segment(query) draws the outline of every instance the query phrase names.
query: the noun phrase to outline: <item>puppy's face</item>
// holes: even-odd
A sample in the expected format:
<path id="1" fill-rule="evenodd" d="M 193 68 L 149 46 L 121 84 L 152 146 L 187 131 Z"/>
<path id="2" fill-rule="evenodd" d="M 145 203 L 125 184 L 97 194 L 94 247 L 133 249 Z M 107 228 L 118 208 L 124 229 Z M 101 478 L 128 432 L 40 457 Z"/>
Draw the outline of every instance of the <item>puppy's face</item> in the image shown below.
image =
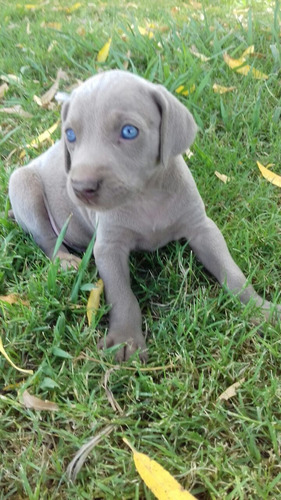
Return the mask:
<path id="1" fill-rule="evenodd" d="M 66 169 L 68 173 L 68 194 L 75 203 L 89 206 L 98 211 L 111 209 L 131 201 L 137 194 L 144 193 L 148 185 L 164 166 L 162 141 L 164 141 L 165 130 L 163 124 L 166 104 L 159 87 L 129 73 L 120 71 L 108 71 L 91 78 L 74 91 L 70 98 L 64 105 L 62 111 L 63 129 L 63 138 L 65 146 Z M 169 96 L 188 113 L 186 109 L 166 91 L 161 90 Z"/>

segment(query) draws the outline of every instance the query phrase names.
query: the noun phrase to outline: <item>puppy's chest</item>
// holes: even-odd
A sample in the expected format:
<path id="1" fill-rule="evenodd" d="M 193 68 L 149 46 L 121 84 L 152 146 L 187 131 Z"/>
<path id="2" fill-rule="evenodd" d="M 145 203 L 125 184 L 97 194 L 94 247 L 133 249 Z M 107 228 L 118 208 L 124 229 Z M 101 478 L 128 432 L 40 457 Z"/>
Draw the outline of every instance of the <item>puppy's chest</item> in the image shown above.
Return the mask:
<path id="1" fill-rule="evenodd" d="M 181 213 L 179 204 L 175 196 L 170 197 L 160 196 L 153 200 L 143 199 L 142 202 L 136 204 L 132 213 L 131 228 L 134 232 L 135 238 L 135 248 L 142 250 L 154 250 L 177 238 L 178 226 L 178 221 Z"/>

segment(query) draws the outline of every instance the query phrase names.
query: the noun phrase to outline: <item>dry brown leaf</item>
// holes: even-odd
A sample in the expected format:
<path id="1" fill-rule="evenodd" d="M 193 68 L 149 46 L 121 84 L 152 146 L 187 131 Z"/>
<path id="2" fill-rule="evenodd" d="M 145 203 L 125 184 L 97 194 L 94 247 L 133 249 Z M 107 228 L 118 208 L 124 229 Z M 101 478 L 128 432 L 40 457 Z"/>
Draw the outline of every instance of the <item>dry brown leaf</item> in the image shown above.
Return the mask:
<path id="1" fill-rule="evenodd" d="M 224 183 L 226 184 L 226 183 L 230 181 L 230 177 L 229 177 L 224 174 L 222 174 L 217 171 L 215 171 L 215 175 Z"/>
<path id="2" fill-rule="evenodd" d="M 0 297 L 0 301 L 8 303 L 11 305 L 14 304 L 21 304 L 25 306 L 30 306 L 30 302 L 26 300 L 21 299 L 21 297 L 17 294 L 10 294 L 6 296 L 1 295 Z"/>
<path id="3" fill-rule="evenodd" d="M 29 408 L 40 411 L 42 410 L 49 411 L 55 411 L 59 409 L 58 405 L 54 403 L 47 400 L 44 400 L 44 401 L 39 398 L 32 395 L 26 390 L 25 390 L 22 395 L 22 402 L 26 408 Z"/>
<path id="4" fill-rule="evenodd" d="M 86 33 L 86 31 L 85 27 L 81 25 L 82 26 L 80 26 L 76 29 L 76 33 L 81 37 L 84 37 Z"/>
<path id="5" fill-rule="evenodd" d="M 48 106 L 54 97 L 58 90 L 60 81 L 61 79 L 66 80 L 67 80 L 67 74 L 61 69 L 59 69 L 57 73 L 55 81 L 48 91 L 44 93 L 41 97 L 34 96 L 33 98 L 36 103 L 44 108 L 48 107 Z"/>
<path id="6" fill-rule="evenodd" d="M 94 447 L 101 441 L 103 437 L 111 433 L 114 429 L 114 425 L 110 424 L 103 428 L 100 433 L 95 436 L 82 446 L 75 455 L 73 459 L 70 463 L 67 468 L 67 475 L 70 480 L 75 481 L 77 475 L 81 469 L 87 457 Z"/>
<path id="7" fill-rule="evenodd" d="M 123 414 L 123 410 L 122 409 L 114 397 L 112 392 L 108 387 L 108 383 L 110 375 L 112 372 L 119 368 L 119 366 L 116 366 L 116 368 L 113 367 L 107 370 L 105 373 L 104 379 L 103 386 L 106 392 L 107 398 L 114 411 L 120 413 L 118 414 Z"/>
<path id="8" fill-rule="evenodd" d="M 1 75 L 0 78 L 0 79 L 8 83 L 11 83 L 9 82 L 13 81 L 17 83 L 21 83 L 21 81 L 20 77 L 17 76 L 13 74 L 9 74 L 5 75 Z"/>
<path id="9" fill-rule="evenodd" d="M 1 85 L 0 86 L 0 99 L 3 98 L 9 87 L 7 83 L 6 82 Z"/>
<path id="10" fill-rule="evenodd" d="M 241 380 L 233 384 L 224 391 L 218 398 L 218 400 L 223 400 L 227 401 L 228 400 L 236 395 L 236 389 L 237 389 L 245 382 L 245 378 L 242 378 Z"/>
<path id="11" fill-rule="evenodd" d="M 123 63 L 123 66 L 126 71 L 128 69 L 129 61 L 130 57 L 131 59 L 131 52 L 129 49 L 126 55 L 126 59 Z"/>
<path id="12" fill-rule="evenodd" d="M 196 57 L 200 59 L 201 61 L 206 62 L 210 60 L 210 57 L 208 57 L 203 54 L 199 53 L 196 47 L 196 46 L 193 45 L 190 49 L 189 49 L 192 54 Z"/>
<path id="13" fill-rule="evenodd" d="M 198 10 L 202 9 L 202 4 L 198 2 L 193 0 L 189 0 L 189 2 L 190 6 L 197 10 L 198 8 Z"/>
<path id="14" fill-rule="evenodd" d="M 32 116 L 31 114 L 27 112 L 22 109 L 21 105 L 15 105 L 11 107 L 8 107 L 0 108 L 0 111 L 1 113 L 14 114 L 21 116 L 25 118 L 31 118 Z"/>

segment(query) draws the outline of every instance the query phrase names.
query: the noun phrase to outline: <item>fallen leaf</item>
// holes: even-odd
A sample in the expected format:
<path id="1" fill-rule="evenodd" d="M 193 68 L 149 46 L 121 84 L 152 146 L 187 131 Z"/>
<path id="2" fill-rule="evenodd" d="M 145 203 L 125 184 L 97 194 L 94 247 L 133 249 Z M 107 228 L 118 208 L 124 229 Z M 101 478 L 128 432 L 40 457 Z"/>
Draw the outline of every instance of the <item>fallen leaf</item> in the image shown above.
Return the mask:
<path id="1" fill-rule="evenodd" d="M 235 70 L 237 72 L 246 76 L 247 75 L 248 75 L 250 71 L 254 78 L 259 79 L 268 79 L 268 75 L 267 75 L 256 69 L 246 64 L 245 63 L 245 58 L 235 59 L 231 57 L 226 53 L 224 53 L 223 57 L 225 62 L 230 68 Z"/>
<path id="2" fill-rule="evenodd" d="M 260 171 L 264 178 L 269 182 L 279 187 L 281 187 L 281 176 L 276 174 L 265 167 L 258 161 L 257 160 L 257 164 Z M 272 164 L 270 164 L 266 166 L 269 167 L 274 165 Z"/>
<path id="3" fill-rule="evenodd" d="M 58 44 L 57 40 L 53 40 L 49 46 L 47 50 L 48 53 L 52 51 L 54 47 Z"/>
<path id="4" fill-rule="evenodd" d="M 109 369 L 105 372 L 103 386 L 106 392 L 107 398 L 112 407 L 114 411 L 119 413 L 121 416 L 123 413 L 123 411 L 119 404 L 114 397 L 112 391 L 108 388 L 108 384 L 109 378 L 111 373 L 117 369 L 118 369 L 118 365 L 115 367 L 113 367 Z"/>
<path id="5" fill-rule="evenodd" d="M 177 93 L 186 96 L 194 92 L 196 88 L 195 84 L 194 84 L 189 88 L 185 87 L 184 85 L 180 85 L 175 91 Z"/>
<path id="6" fill-rule="evenodd" d="M 249 46 L 246 50 L 245 50 L 241 56 L 241 60 L 243 58 L 245 58 L 249 55 L 254 54 L 254 45 Z"/>
<path id="7" fill-rule="evenodd" d="M 12 361 L 8 355 L 5 350 L 2 342 L 2 338 L 0 336 L 0 351 L 7 361 L 18 371 L 23 372 L 21 373 L 33 374 L 33 370 L 29 370 L 23 369 L 15 365 Z"/>
<path id="8" fill-rule="evenodd" d="M 58 31 L 61 30 L 62 27 L 62 23 L 60 22 L 47 22 L 43 21 L 40 26 L 42 28 L 48 28 L 58 30 Z"/>
<path id="9" fill-rule="evenodd" d="M 69 7 L 67 7 L 64 9 L 66 13 L 71 13 L 80 8 L 82 4 L 80 2 L 76 2 L 73 6 Z"/>
<path id="10" fill-rule="evenodd" d="M 31 114 L 27 112 L 22 109 L 21 105 L 15 105 L 11 107 L 6 107 L 0 108 L 0 111 L 1 113 L 14 114 L 21 116 L 25 118 L 31 118 L 32 116 Z"/>
<path id="11" fill-rule="evenodd" d="M 99 307 L 100 301 L 100 297 L 103 291 L 104 285 L 103 286 L 103 282 L 100 278 L 92 290 L 91 290 L 87 304 L 87 313 L 88 325 L 91 326 L 93 313 L 95 315 Z"/>
<path id="12" fill-rule="evenodd" d="M 185 152 L 185 154 L 189 160 L 194 154 L 194 153 L 188 148 Z"/>
<path id="13" fill-rule="evenodd" d="M 25 8 L 28 10 L 34 10 L 40 8 L 40 6 L 35 4 L 25 4 Z"/>
<path id="14" fill-rule="evenodd" d="M 87 457 L 94 447 L 101 441 L 103 437 L 111 433 L 114 429 L 114 425 L 110 424 L 101 430 L 101 432 L 92 438 L 79 449 L 70 463 L 67 468 L 67 476 L 71 481 L 75 481 L 77 475 L 81 469 Z"/>
<path id="15" fill-rule="evenodd" d="M 26 390 L 25 390 L 22 395 L 22 402 L 26 408 L 30 408 L 32 409 L 42 411 L 40 410 L 55 411 L 59 409 L 59 408 L 57 404 L 49 401 L 48 400 L 44 400 L 44 401 L 39 398 L 32 395 Z"/>
<path id="16" fill-rule="evenodd" d="M 109 54 L 112 39 L 110 37 L 108 40 L 99 52 L 98 51 L 97 60 L 99 62 L 105 62 Z"/>
<path id="17" fill-rule="evenodd" d="M 238 389 L 245 381 L 245 379 L 243 377 L 241 380 L 233 384 L 224 391 L 218 398 L 218 400 L 223 400 L 227 401 L 228 400 L 236 395 L 236 389 Z"/>
<path id="18" fill-rule="evenodd" d="M 131 57 L 131 52 L 129 49 L 126 55 L 126 59 L 123 63 L 123 66 L 125 70 L 127 70 L 129 65 L 129 61 Z"/>
<path id="19" fill-rule="evenodd" d="M 59 121 L 58 121 L 48 129 L 41 134 L 29 144 L 25 146 L 28 148 L 32 147 L 37 148 L 39 144 L 40 144 L 45 141 L 48 140 L 50 141 L 52 133 L 56 130 L 59 124 Z"/>
<path id="20" fill-rule="evenodd" d="M 0 99 L 3 98 L 9 87 L 7 83 L 5 82 L 4 84 L 0 85 Z"/>
<path id="21" fill-rule="evenodd" d="M 82 26 L 79 26 L 76 30 L 76 32 L 79 36 L 84 37 L 86 33 L 86 31 L 85 27 L 81 25 Z"/>
<path id="22" fill-rule="evenodd" d="M 151 459 L 146 455 L 135 450 L 126 438 L 122 439 L 131 449 L 133 453 L 133 457 L 136 468 L 146 485 L 153 493 L 158 500 L 196 500 L 195 497 L 182 487 L 170 473 L 166 471 L 163 467 L 154 460 Z"/>
<path id="23" fill-rule="evenodd" d="M 205 56 L 205 55 L 198 52 L 197 48 L 194 45 L 189 49 L 192 54 L 196 57 L 200 59 L 201 61 L 206 62 L 210 60 L 210 57 Z"/>
<path id="24" fill-rule="evenodd" d="M 153 32 L 151 27 L 146 28 L 139 26 L 137 26 L 139 33 L 143 36 L 148 36 L 149 39 L 152 39 L 154 36 Z"/>
<path id="25" fill-rule="evenodd" d="M 13 74 L 8 74 L 6 75 L 2 75 L 1 74 L 0 79 L 8 83 L 15 82 L 21 84 L 21 78 Z"/>
<path id="26" fill-rule="evenodd" d="M 48 91 L 44 93 L 41 97 L 36 97 L 38 96 L 34 95 L 33 100 L 40 106 L 44 108 L 48 107 L 48 106 L 56 94 L 58 90 L 60 81 L 61 79 L 66 80 L 67 80 L 67 75 L 62 69 L 58 69 L 55 81 Z"/>
<path id="27" fill-rule="evenodd" d="M 17 294 L 10 294 L 6 296 L 1 295 L 0 297 L 0 301 L 8 303 L 12 305 L 13 304 L 21 304 L 25 306 L 29 306 L 30 305 L 29 301 L 21 299 L 21 297 Z"/>
<path id="28" fill-rule="evenodd" d="M 189 0 L 189 5 L 193 7 L 193 8 L 197 10 L 198 9 L 202 9 L 202 4 L 198 2 L 191 0 Z"/>
<path id="29" fill-rule="evenodd" d="M 213 91 L 216 93 L 222 94 L 236 90 L 236 88 L 235 86 L 227 87 L 222 86 L 216 83 L 214 83 L 213 86 Z"/>
<path id="30" fill-rule="evenodd" d="M 222 174 L 217 171 L 215 171 L 215 175 L 223 182 L 226 183 L 230 181 L 230 178 L 224 174 Z"/>

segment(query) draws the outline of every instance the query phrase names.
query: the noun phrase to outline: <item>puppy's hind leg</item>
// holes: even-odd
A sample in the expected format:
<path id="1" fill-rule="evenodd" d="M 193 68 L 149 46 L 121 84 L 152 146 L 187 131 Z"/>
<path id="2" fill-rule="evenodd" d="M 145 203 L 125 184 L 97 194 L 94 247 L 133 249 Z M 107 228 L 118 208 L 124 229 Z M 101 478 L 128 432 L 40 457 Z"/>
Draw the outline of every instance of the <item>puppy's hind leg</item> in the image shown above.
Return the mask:
<path id="1" fill-rule="evenodd" d="M 225 285 L 230 292 L 237 295 L 242 303 L 246 304 L 252 299 L 258 307 L 261 307 L 264 318 L 270 320 L 272 316 L 271 312 L 274 310 L 278 319 L 280 320 L 281 314 L 281 306 L 273 304 L 265 300 L 257 294 L 252 285 L 248 284 L 246 278 L 238 266 L 234 261 L 230 254 L 223 236 L 214 222 L 207 217 L 205 219 L 189 239 L 189 244 L 201 262 L 217 279 L 221 285 Z"/>
<path id="2" fill-rule="evenodd" d="M 10 178 L 9 185 L 9 195 L 12 207 L 12 211 L 15 219 L 25 232 L 30 233 L 33 237 L 35 241 L 48 257 L 52 258 L 56 243 L 57 237 L 53 229 L 46 207 L 44 197 L 44 190 L 40 176 L 36 167 L 32 165 L 20 168 L 13 172 Z M 59 249 L 58 256 L 69 253 L 65 246 L 61 245 Z"/>

